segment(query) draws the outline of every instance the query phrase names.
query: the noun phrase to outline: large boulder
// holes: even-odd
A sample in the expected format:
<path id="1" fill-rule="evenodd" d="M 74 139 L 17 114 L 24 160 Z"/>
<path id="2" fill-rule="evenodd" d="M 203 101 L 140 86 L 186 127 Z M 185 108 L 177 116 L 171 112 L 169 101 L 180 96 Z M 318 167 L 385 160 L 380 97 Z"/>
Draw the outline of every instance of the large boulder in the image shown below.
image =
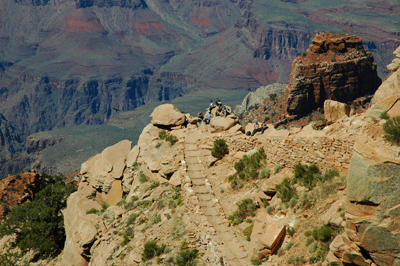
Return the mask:
<path id="1" fill-rule="evenodd" d="M 152 118 L 152 123 L 153 125 L 164 126 L 178 126 L 184 124 L 185 120 L 186 120 L 185 115 L 178 110 L 174 105 L 170 104 L 164 104 L 155 108 L 151 115 L 150 114 L 150 118 Z"/>
<path id="2" fill-rule="evenodd" d="M 217 116 L 213 118 L 212 118 L 210 122 L 210 126 L 214 128 L 217 131 L 224 131 L 228 130 L 238 123 L 238 119 L 237 121 L 236 117 L 230 116 L 225 117 Z"/>
<path id="3" fill-rule="evenodd" d="M 374 93 L 381 83 L 381 79 L 377 75 L 376 66 L 372 54 L 360 48 L 361 40 L 354 36 L 350 36 L 337 33 L 320 33 L 315 36 L 313 43 L 304 55 L 297 57 L 292 64 L 292 72 L 290 78 L 289 84 L 285 92 L 285 96 L 287 104 L 286 109 L 289 115 L 304 115 L 319 107 L 323 107 L 324 101 L 328 99 L 337 101 L 347 103 L 367 94 Z"/>
<path id="4" fill-rule="evenodd" d="M 326 100 L 324 103 L 324 111 L 325 119 L 328 123 L 332 123 L 338 120 L 344 116 L 350 116 L 350 108 L 347 104 L 336 101 L 330 100 Z"/>

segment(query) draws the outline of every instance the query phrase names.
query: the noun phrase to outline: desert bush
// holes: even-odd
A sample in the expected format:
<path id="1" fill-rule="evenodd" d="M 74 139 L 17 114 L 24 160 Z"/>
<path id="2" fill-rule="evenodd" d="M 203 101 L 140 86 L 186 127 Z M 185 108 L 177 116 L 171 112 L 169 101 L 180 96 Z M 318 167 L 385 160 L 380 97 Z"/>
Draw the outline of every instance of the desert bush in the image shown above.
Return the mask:
<path id="1" fill-rule="evenodd" d="M 339 173 L 335 170 L 328 170 L 323 176 L 322 181 L 329 181 L 333 179 L 334 177 L 339 176 Z"/>
<path id="2" fill-rule="evenodd" d="M 313 242 L 310 246 L 309 250 L 312 254 L 313 253 L 316 251 L 318 244 L 318 242 Z"/>
<path id="3" fill-rule="evenodd" d="M 272 212 L 276 209 L 272 206 L 268 206 L 267 205 L 266 210 L 268 214 L 272 214 Z"/>
<path id="4" fill-rule="evenodd" d="M 197 257 L 199 252 L 198 249 L 185 249 L 181 251 L 175 256 L 175 265 L 180 266 L 193 266 L 197 265 L 196 258 Z"/>
<path id="5" fill-rule="evenodd" d="M 265 165 L 265 161 L 266 155 L 264 150 L 265 149 L 261 148 L 251 156 L 244 155 L 242 159 L 237 162 L 235 162 L 234 167 L 237 172 L 227 178 L 230 183 L 232 188 L 239 188 L 243 187 L 243 181 L 253 180 L 259 177 L 258 171 Z"/>
<path id="6" fill-rule="evenodd" d="M 153 217 L 152 222 L 153 224 L 157 224 L 157 223 L 161 222 L 161 215 L 159 214 L 155 214 Z"/>
<path id="7" fill-rule="evenodd" d="M 293 236 L 296 231 L 293 227 L 288 227 L 286 231 L 286 232 L 289 236 Z"/>
<path id="8" fill-rule="evenodd" d="M 159 139 L 161 140 L 165 140 L 169 142 L 170 142 L 171 146 L 175 144 L 177 141 L 178 140 L 176 136 L 172 136 L 174 135 L 168 133 L 164 130 L 161 130 L 158 135 L 159 135 Z M 161 146 L 162 144 L 160 146 L 157 142 L 157 148 Z"/>
<path id="9" fill-rule="evenodd" d="M 282 164 L 276 164 L 273 169 L 274 171 L 274 173 L 278 173 L 282 168 L 283 167 Z"/>
<path id="10" fill-rule="evenodd" d="M 383 129 L 385 133 L 384 136 L 388 141 L 398 146 L 400 146 L 400 116 L 396 116 L 398 117 L 394 117 L 387 120 L 383 126 Z"/>
<path id="11" fill-rule="evenodd" d="M 160 184 L 161 183 L 157 181 L 153 181 L 150 186 L 150 187 L 148 188 L 153 189 L 159 186 Z"/>
<path id="12" fill-rule="evenodd" d="M 252 265 L 253 265 L 257 266 L 262 264 L 262 261 L 258 259 L 251 259 L 251 261 Z"/>
<path id="13" fill-rule="evenodd" d="M 291 185 L 291 181 L 289 178 L 285 178 L 280 184 L 276 184 L 275 186 L 277 193 L 277 197 L 281 199 L 283 203 L 284 202 L 289 202 L 291 199 L 296 193 L 296 192 L 295 188 Z"/>
<path id="14" fill-rule="evenodd" d="M 232 221 L 233 225 L 242 223 L 248 216 L 255 216 L 256 205 L 251 198 L 247 198 L 243 200 L 237 203 L 236 203 L 238 207 L 236 211 L 231 215 L 227 218 Z"/>
<path id="15" fill-rule="evenodd" d="M 176 136 L 170 134 L 166 137 L 166 141 L 167 141 L 169 142 L 171 146 L 175 144 L 178 140 Z"/>
<path id="16" fill-rule="evenodd" d="M 250 225 L 243 230 L 243 233 L 245 237 L 246 235 L 246 240 L 249 241 L 250 241 L 250 237 L 253 229 L 253 225 L 255 224 L 252 224 Z"/>
<path id="17" fill-rule="evenodd" d="M 331 227 L 327 225 L 322 225 L 322 226 L 313 230 L 312 235 L 314 239 L 320 241 L 324 242 L 328 242 L 331 238 L 332 234 L 333 231 Z"/>
<path id="18" fill-rule="evenodd" d="M 134 224 L 134 223 L 136 220 L 136 218 L 140 215 L 136 213 L 131 214 L 127 219 L 126 222 L 127 227 L 128 226 Z"/>
<path id="19" fill-rule="evenodd" d="M 259 173 L 259 177 L 260 179 L 269 178 L 270 174 L 270 169 L 268 168 L 264 168 L 262 169 L 261 169 Z"/>
<path id="20" fill-rule="evenodd" d="M 85 213 L 88 214 L 97 214 L 101 212 L 95 208 L 93 208 L 89 210 Z"/>
<path id="21" fill-rule="evenodd" d="M 167 246 L 164 244 L 163 244 L 160 246 L 158 245 L 156 240 L 150 240 L 145 243 L 144 248 L 142 255 L 142 260 L 145 261 L 153 258 L 154 257 L 159 256 L 164 253 L 164 249 L 165 250 Z"/>
<path id="22" fill-rule="evenodd" d="M 214 145 L 211 151 L 211 155 L 216 158 L 222 158 L 224 155 L 229 153 L 228 147 L 224 139 L 218 139 L 214 141 Z"/>
<path id="23" fill-rule="evenodd" d="M 289 250 L 294 244 L 294 240 L 290 240 L 285 246 L 285 250 Z"/>
<path id="24" fill-rule="evenodd" d="M 149 181 L 149 179 L 144 173 L 140 173 L 139 175 L 139 179 L 140 183 L 144 183 L 148 181 Z"/>
<path id="25" fill-rule="evenodd" d="M 314 240 L 315 239 L 311 236 L 308 236 L 305 243 L 305 246 L 309 246 Z"/>
<path id="26" fill-rule="evenodd" d="M 294 173 L 294 177 L 295 181 L 300 181 L 303 185 L 304 186 L 310 190 L 322 179 L 321 174 L 319 169 L 315 164 L 307 165 L 303 165 L 299 163 L 295 166 Z"/>
<path id="27" fill-rule="evenodd" d="M 290 264 L 294 264 L 295 263 L 295 259 L 294 255 L 290 255 L 287 259 L 287 263 Z"/>

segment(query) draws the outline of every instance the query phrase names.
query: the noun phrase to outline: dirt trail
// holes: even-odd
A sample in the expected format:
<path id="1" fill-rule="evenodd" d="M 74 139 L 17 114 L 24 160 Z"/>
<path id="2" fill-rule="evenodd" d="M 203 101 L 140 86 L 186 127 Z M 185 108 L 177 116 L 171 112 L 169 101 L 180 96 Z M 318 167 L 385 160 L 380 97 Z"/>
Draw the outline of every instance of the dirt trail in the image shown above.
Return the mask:
<path id="1" fill-rule="evenodd" d="M 199 150 L 196 143 L 203 135 L 190 134 L 192 135 L 185 140 L 185 159 L 187 166 L 187 173 L 192 183 L 192 188 L 196 195 L 200 203 L 200 206 L 208 220 L 216 231 L 218 239 L 218 243 L 224 251 L 226 265 L 237 266 L 250 265 L 250 259 L 247 252 L 242 244 L 238 240 L 229 224 L 221 207 L 214 195 L 211 184 L 207 181 L 207 177 L 204 173 L 204 167 L 201 163 L 201 161 L 206 159 L 204 150 Z"/>

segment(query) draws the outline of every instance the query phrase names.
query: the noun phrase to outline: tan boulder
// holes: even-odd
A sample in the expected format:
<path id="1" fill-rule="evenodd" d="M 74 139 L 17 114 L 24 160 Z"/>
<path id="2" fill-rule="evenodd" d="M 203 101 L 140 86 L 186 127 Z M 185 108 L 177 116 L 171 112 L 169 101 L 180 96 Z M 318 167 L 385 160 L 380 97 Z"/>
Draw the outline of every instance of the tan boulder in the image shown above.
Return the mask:
<path id="1" fill-rule="evenodd" d="M 176 187 L 180 185 L 181 185 L 181 175 L 179 171 L 176 171 L 171 177 L 169 181 L 168 181 L 170 185 L 174 186 L 172 187 Z"/>
<path id="2" fill-rule="evenodd" d="M 387 69 L 393 72 L 397 71 L 400 67 L 400 58 L 395 58 L 388 66 L 387 64 Z"/>
<path id="3" fill-rule="evenodd" d="M 243 131 L 242 130 L 242 126 L 239 124 L 237 124 L 235 125 L 228 130 L 228 131 L 229 134 L 233 134 L 239 132 Z"/>
<path id="4" fill-rule="evenodd" d="M 185 115 L 178 110 L 174 105 L 170 104 L 164 104 L 155 108 L 151 115 L 150 114 L 150 118 L 152 118 L 152 125 L 171 126 L 178 126 L 184 124 L 185 120 Z"/>
<path id="5" fill-rule="evenodd" d="M 238 123 L 238 121 L 237 119 L 233 119 L 229 117 L 222 117 L 218 116 L 211 119 L 210 124 L 215 130 L 220 131 L 224 131 L 228 130 Z"/>
<path id="6" fill-rule="evenodd" d="M 112 184 L 112 186 L 110 190 L 107 195 L 107 200 L 106 202 L 108 206 L 110 206 L 115 205 L 118 201 L 122 199 L 123 193 L 122 184 L 121 180 L 115 180 Z"/>
<path id="7" fill-rule="evenodd" d="M 344 116 L 349 116 L 350 114 L 350 107 L 346 104 L 331 100 L 325 100 L 324 105 L 324 109 L 325 119 L 328 123 L 332 123 L 338 120 Z"/>
<path id="8" fill-rule="evenodd" d="M 284 238 L 286 234 L 286 226 L 281 226 L 277 223 L 279 222 L 274 222 L 269 225 L 264 233 L 260 237 L 258 242 L 263 245 L 266 249 L 270 250 L 272 254 L 276 253 L 277 251 L 281 246 L 283 242 Z"/>

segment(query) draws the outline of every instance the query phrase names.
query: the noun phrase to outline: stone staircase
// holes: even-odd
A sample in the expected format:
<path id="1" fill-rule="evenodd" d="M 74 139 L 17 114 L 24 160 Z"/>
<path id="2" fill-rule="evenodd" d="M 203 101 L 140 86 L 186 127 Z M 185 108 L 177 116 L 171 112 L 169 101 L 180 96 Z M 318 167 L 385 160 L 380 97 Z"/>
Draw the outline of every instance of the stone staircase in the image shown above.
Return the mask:
<path id="1" fill-rule="evenodd" d="M 184 146 L 185 159 L 187 167 L 187 173 L 192 183 L 192 187 L 193 191 L 197 197 L 203 213 L 216 232 L 216 238 L 222 252 L 223 252 L 225 265 L 236 266 L 250 265 L 250 259 L 247 252 L 242 244 L 237 239 L 231 227 L 229 227 L 229 222 L 226 218 L 222 208 L 215 197 L 211 185 L 207 180 L 201 160 L 206 158 L 204 150 L 199 150 L 196 143 L 202 135 L 192 135 L 186 138 Z"/>

